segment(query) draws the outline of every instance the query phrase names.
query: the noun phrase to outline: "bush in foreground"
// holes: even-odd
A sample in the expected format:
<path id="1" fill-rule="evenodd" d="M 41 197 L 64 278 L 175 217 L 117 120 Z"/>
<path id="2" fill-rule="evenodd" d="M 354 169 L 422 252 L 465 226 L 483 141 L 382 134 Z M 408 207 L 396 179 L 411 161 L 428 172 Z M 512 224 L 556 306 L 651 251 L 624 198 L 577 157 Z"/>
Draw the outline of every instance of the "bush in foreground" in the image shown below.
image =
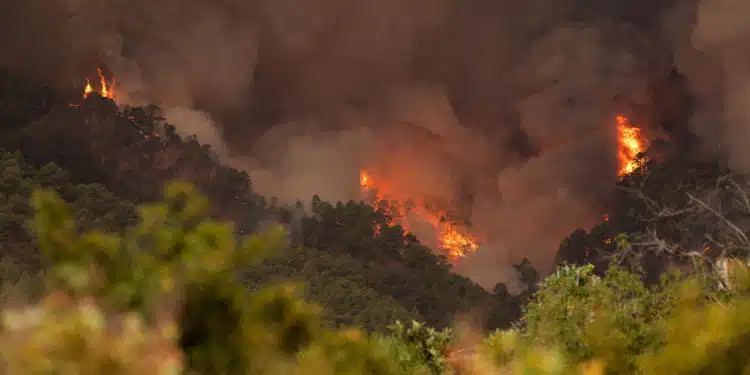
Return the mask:
<path id="1" fill-rule="evenodd" d="M 46 296 L 37 303 L 3 311 L 0 350 L 3 368 L 8 375 L 47 374 L 348 374 L 418 374 L 441 373 L 495 374 L 608 374 L 613 373 L 674 374 L 750 374 L 750 303 L 745 267 L 739 267 L 734 289 L 721 299 L 706 293 L 706 284 L 692 279 L 672 283 L 658 290 L 647 290 L 628 274 L 614 272 L 603 280 L 592 276 L 588 267 L 567 267 L 546 280 L 527 311 L 525 328 L 497 332 L 471 344 L 476 349 L 455 359 L 448 353 L 459 343 L 449 331 L 437 331 L 418 324 L 396 324 L 391 335 L 367 335 L 356 329 L 331 329 L 320 323 L 320 308 L 303 301 L 295 285 L 274 285 L 252 292 L 236 281 L 242 268 L 285 244 L 285 234 L 279 229 L 241 239 L 236 236 L 231 225 L 206 218 L 207 202 L 188 185 L 175 184 L 168 186 L 163 202 L 140 208 L 140 222 L 120 236 L 96 232 L 80 233 L 62 201 L 50 192 L 36 192 L 33 203 L 37 212 L 34 226 L 38 245 L 51 265 L 45 274 Z"/>

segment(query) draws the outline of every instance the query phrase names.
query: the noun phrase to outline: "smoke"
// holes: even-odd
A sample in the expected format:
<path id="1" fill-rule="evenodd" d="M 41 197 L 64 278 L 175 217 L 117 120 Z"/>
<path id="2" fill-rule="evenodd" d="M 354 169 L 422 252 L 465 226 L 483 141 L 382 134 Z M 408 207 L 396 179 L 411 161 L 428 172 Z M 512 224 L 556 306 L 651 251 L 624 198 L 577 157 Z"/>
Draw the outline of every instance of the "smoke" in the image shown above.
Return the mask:
<path id="1" fill-rule="evenodd" d="M 264 165 L 252 164 L 239 164 L 250 173 L 253 185 L 257 191 L 274 196 L 286 203 L 293 203 L 299 200 L 308 201 L 314 193 L 328 201 L 344 201 L 358 197 L 359 191 L 359 168 L 362 158 L 367 154 L 373 135 L 364 128 L 359 128 L 337 132 L 326 132 L 303 135 L 287 135 L 298 133 L 303 126 L 295 122 L 268 134 L 258 142 L 270 145 L 271 149 L 265 156 Z M 279 133 L 286 133 L 281 138 Z"/>
<path id="2" fill-rule="evenodd" d="M 207 144 L 212 146 L 212 150 L 220 160 L 229 161 L 229 151 L 219 130 L 210 114 L 192 109 L 179 107 L 167 107 L 162 110 L 164 118 L 170 123 L 175 124 L 180 124 L 175 129 L 180 136 L 187 137 L 193 136 L 203 144 Z"/>
<path id="3" fill-rule="evenodd" d="M 648 105 L 648 77 L 668 66 L 672 49 L 690 57 L 691 9 L 685 2 L 596 1 L 595 7 L 586 0 L 547 1 L 475 0 L 230 0 L 198 1 L 48 0 L 14 4 L 14 15 L 45 26 L 44 32 L 28 31 L 47 49 L 13 48 L 14 57 L 2 60 L 5 65 L 34 56 L 35 69 L 45 68 L 41 55 L 59 58 L 56 74 L 70 78 L 64 85 L 80 85 L 82 73 L 100 61 L 118 78 L 118 96 L 125 104 L 154 103 L 165 108 L 165 117 L 184 135 L 195 135 L 201 142 L 210 144 L 222 160 L 248 171 L 258 192 L 292 203 L 317 194 L 328 200 L 359 199 L 359 169 L 374 169 L 390 186 L 408 196 L 425 196 L 451 203 L 462 190 L 471 189 L 475 198 L 467 219 L 486 244 L 457 269 L 488 287 L 509 279 L 508 267 L 526 257 L 543 270 L 549 269 L 560 240 L 574 229 L 593 224 L 615 180 L 616 156 L 615 114 L 628 108 Z M 695 37 L 704 48 L 734 58 L 733 69 L 741 75 L 740 54 L 722 42 L 746 29 L 713 37 Z M 517 140 L 520 133 L 537 151 L 530 159 L 522 150 L 530 148 Z M 744 91 L 747 85 L 736 83 L 733 91 Z M 717 12 L 706 5 L 701 13 Z M 692 66 L 685 57 L 681 66 Z"/>
<path id="4" fill-rule="evenodd" d="M 750 3 L 736 0 L 704 0 L 699 3 L 695 12 L 697 21 L 692 33 L 687 50 L 694 53 L 685 53 L 681 62 L 684 71 L 690 78 L 693 94 L 700 98 L 698 110 L 693 122 L 693 128 L 707 140 L 711 141 L 710 145 L 714 150 L 718 149 L 728 160 L 730 167 L 744 173 L 750 173 L 750 158 L 745 150 L 750 137 L 750 110 L 747 105 L 750 95 L 750 12 Z"/>

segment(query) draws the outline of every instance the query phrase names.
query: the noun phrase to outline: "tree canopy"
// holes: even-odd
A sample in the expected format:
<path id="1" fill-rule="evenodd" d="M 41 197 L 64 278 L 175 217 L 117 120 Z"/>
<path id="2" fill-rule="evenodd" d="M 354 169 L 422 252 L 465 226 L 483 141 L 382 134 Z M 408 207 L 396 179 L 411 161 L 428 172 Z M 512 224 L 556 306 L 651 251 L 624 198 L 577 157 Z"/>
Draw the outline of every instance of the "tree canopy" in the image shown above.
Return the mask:
<path id="1" fill-rule="evenodd" d="M 30 212 L 27 201 L 34 186 L 53 188 L 67 201 L 79 207 L 82 223 L 120 233 L 135 217 L 134 204 L 152 201 L 158 197 L 163 185 L 174 179 L 189 181 L 212 201 L 211 216 L 232 221 L 240 234 L 250 234 L 259 229 L 262 223 L 281 223 L 289 229 L 289 248 L 246 272 L 248 282 L 262 283 L 280 279 L 307 283 L 309 296 L 327 307 L 326 318 L 335 324 L 361 324 L 372 330 L 383 330 L 396 318 L 404 320 L 417 319 L 438 327 L 449 326 L 458 314 L 473 311 L 485 315 L 484 324 L 492 328 L 506 327 L 520 314 L 519 301 L 504 295 L 498 298 L 466 278 L 452 273 L 449 264 L 400 228 L 388 224 L 386 212 L 360 202 L 328 203 L 314 196 L 305 206 L 307 214 L 301 216 L 292 212 L 300 208 L 278 206 L 273 199 L 256 194 L 246 173 L 221 164 L 209 148 L 201 145 L 196 140 L 177 136 L 173 126 L 166 123 L 155 106 L 128 108 L 120 112 L 111 100 L 93 95 L 78 106 L 56 107 L 14 132 L 4 145 L 21 150 L 15 153 L 5 152 L 9 163 L 18 163 L 25 172 L 19 175 L 14 168 L 3 168 L 3 178 L 13 179 L 13 204 L 27 207 L 12 209 L 7 221 L 24 224 Z M 16 225 L 13 246 L 29 248 L 23 254 L 36 254 L 31 237 L 22 225 Z M 47 165 L 51 160 L 61 167 Z"/>

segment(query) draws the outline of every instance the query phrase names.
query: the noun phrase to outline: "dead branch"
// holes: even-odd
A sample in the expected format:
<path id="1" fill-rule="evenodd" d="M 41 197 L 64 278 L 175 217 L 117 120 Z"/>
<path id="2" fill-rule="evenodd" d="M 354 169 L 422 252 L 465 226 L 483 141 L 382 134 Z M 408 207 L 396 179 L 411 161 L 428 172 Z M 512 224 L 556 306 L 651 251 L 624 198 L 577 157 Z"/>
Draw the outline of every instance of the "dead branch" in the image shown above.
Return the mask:
<path id="1" fill-rule="evenodd" d="M 695 208 L 689 205 L 678 208 L 658 203 L 657 201 L 649 197 L 640 190 L 627 187 L 619 186 L 618 188 L 634 196 L 643 202 L 649 212 L 649 216 L 648 217 L 641 215 L 635 218 L 645 222 L 652 222 L 679 217 L 691 213 L 695 211 Z"/>
<path id="2" fill-rule="evenodd" d="M 728 226 L 727 227 L 731 229 L 739 239 L 744 248 L 750 248 L 750 241 L 745 233 L 736 225 L 723 214 L 719 212 L 711 207 L 705 202 L 697 198 L 688 192 L 687 195 L 690 200 L 698 205 L 708 212 L 714 215 L 718 219 Z"/>
<path id="3" fill-rule="evenodd" d="M 635 188 L 621 186 L 617 187 L 643 203 L 645 213 L 635 214 L 635 219 L 639 220 L 647 226 L 641 233 L 630 235 L 626 246 L 619 246 L 613 254 L 608 254 L 605 258 L 621 263 L 626 260 L 633 262 L 636 268 L 645 254 L 665 255 L 673 259 L 686 258 L 704 261 L 712 259 L 713 267 L 721 267 L 720 262 L 738 250 L 750 254 L 750 239 L 741 222 L 732 221 L 738 213 L 745 217 L 750 216 L 750 186 L 747 179 L 738 179 L 730 174 L 724 174 L 716 179 L 710 186 L 696 187 L 694 191 L 685 193 L 686 201 L 674 202 L 659 202 L 659 198 L 646 196 L 643 181 Z M 671 234 L 667 236 L 660 234 L 665 229 Z M 680 188 L 686 188 L 687 184 L 680 184 Z M 679 239 L 674 242 L 670 237 Z M 658 229 L 664 225 L 668 227 Z"/>
<path id="4" fill-rule="evenodd" d="M 630 242 L 630 246 L 644 249 L 648 249 L 657 254 L 666 254 L 673 255 L 677 254 L 681 247 L 677 244 L 670 243 L 658 235 L 655 228 L 650 227 L 646 229 L 645 233 L 638 236 L 639 240 Z"/>

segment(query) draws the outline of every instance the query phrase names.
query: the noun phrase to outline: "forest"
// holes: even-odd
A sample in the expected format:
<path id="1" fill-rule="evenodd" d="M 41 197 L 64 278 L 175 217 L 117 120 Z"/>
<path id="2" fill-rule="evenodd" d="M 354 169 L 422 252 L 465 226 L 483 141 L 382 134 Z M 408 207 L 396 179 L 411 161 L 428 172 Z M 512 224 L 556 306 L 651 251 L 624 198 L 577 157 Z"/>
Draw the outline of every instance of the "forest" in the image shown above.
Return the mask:
<path id="1" fill-rule="evenodd" d="M 542 276 L 526 259 L 515 266 L 525 290 L 513 295 L 503 283 L 489 291 L 453 271 L 450 262 L 392 221 L 388 210 L 361 201 L 327 202 L 316 195 L 292 208 L 255 192 L 248 174 L 220 163 L 209 146 L 178 135 L 156 106 L 120 108 L 108 98 L 93 94 L 76 106 L 64 102 L 49 88 L 34 85 L 8 72 L 0 72 L 0 295 L 4 304 L 0 333 L 0 357 L 7 374 L 497 374 L 750 374 L 750 277 L 746 261 L 750 253 L 750 179 L 727 168 L 723 160 L 698 157 L 695 153 L 654 142 L 638 159 L 636 168 L 619 181 L 606 217 L 592 228 L 578 229 L 560 241 L 554 272 Z"/>

